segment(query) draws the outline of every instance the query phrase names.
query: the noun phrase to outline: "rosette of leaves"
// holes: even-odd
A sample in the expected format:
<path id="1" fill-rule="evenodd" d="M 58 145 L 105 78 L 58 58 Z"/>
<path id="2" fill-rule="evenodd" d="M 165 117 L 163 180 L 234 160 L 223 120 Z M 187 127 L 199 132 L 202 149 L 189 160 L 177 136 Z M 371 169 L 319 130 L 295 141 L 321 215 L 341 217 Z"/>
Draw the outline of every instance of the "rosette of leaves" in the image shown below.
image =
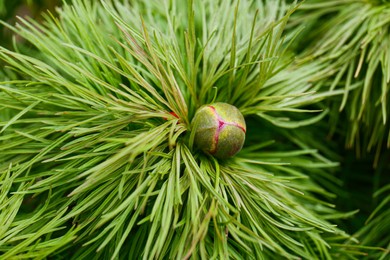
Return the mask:
<path id="1" fill-rule="evenodd" d="M 304 30 L 300 41 L 302 46 L 304 42 L 310 42 L 301 49 L 303 59 L 321 59 L 328 64 L 333 71 L 332 75 L 325 84 L 330 89 L 345 89 L 342 98 L 337 98 L 337 102 L 332 103 L 331 123 L 333 131 L 336 127 L 341 128 L 346 135 L 346 148 L 356 146 L 357 156 L 375 149 L 376 157 L 374 165 L 376 165 L 383 150 L 390 147 L 390 132 L 388 114 L 390 109 L 388 92 L 390 84 L 390 57 L 389 53 L 390 45 L 390 2 L 375 0 L 365 1 L 361 0 L 337 1 L 310 0 L 303 4 L 300 9 L 293 17 L 290 24 L 291 30 Z M 297 29 L 305 25 L 308 29 Z"/>
<path id="2" fill-rule="evenodd" d="M 313 83 L 324 77 L 325 63 L 315 62 L 300 65 L 293 62 L 282 31 L 295 7 L 289 7 L 282 1 L 168 1 L 134 1 L 112 2 L 73 1 L 71 5 L 64 5 L 56 17 L 46 13 L 44 23 L 21 19 L 15 27 L 8 26 L 32 45 L 33 51 L 0 49 L 0 57 L 16 75 L 16 79 L 0 83 L 0 208 L 0 252 L 4 258 L 41 258 L 50 257 L 82 259 L 149 259 L 272 258 L 276 256 L 294 259 L 330 258 L 353 255 L 355 246 L 343 244 L 351 238 L 335 226 L 333 220 L 349 215 L 336 212 L 330 202 L 333 196 L 316 181 L 316 175 L 326 176 L 328 169 L 337 166 L 303 142 L 297 142 L 284 130 L 312 124 L 323 118 L 328 111 L 320 111 L 316 101 L 343 92 L 338 90 L 315 94 L 322 85 Z M 189 137 L 192 130 L 190 122 L 198 107 L 216 101 L 236 105 L 246 118 L 247 126 L 246 142 L 241 152 L 231 159 L 220 161 L 195 149 Z"/>

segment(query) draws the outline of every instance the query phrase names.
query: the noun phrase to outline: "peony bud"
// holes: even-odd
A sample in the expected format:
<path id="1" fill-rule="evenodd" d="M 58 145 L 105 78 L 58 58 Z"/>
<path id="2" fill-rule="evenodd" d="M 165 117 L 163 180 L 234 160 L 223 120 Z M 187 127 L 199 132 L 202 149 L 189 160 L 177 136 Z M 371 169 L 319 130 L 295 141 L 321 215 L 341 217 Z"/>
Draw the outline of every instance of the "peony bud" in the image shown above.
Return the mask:
<path id="1" fill-rule="evenodd" d="M 195 133 L 194 142 L 197 147 L 205 152 L 214 156 L 217 158 L 223 159 L 231 157 L 240 151 L 243 146 L 245 140 L 246 126 L 244 118 L 240 111 L 236 107 L 226 103 L 213 103 L 213 104 L 202 106 L 196 113 L 193 120 L 193 124 Z"/>

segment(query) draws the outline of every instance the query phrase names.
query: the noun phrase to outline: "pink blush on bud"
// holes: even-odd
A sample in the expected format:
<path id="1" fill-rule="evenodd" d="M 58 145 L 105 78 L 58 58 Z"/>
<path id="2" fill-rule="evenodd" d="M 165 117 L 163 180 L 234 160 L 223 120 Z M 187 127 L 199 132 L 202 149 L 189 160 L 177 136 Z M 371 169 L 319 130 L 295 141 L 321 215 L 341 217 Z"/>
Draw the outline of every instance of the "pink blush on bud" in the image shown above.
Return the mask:
<path id="1" fill-rule="evenodd" d="M 244 143 L 246 130 L 245 120 L 239 110 L 235 107 L 226 103 L 213 103 L 215 104 L 205 106 L 199 109 L 196 113 L 194 119 L 198 121 L 194 143 L 205 152 L 222 159 L 228 158 L 233 156 L 240 151 Z"/>

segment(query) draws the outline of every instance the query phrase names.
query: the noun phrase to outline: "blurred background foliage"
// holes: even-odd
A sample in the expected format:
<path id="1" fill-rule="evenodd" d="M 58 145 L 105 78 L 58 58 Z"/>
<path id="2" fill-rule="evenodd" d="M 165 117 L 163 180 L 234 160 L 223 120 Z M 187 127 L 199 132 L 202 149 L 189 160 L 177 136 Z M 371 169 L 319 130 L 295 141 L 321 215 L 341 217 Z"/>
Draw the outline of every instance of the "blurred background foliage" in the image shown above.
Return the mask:
<path id="1" fill-rule="evenodd" d="M 55 8 L 60 5 L 63 1 L 59 0 L 0 0 L 0 20 L 7 23 L 11 24 L 15 24 L 18 16 L 26 18 L 26 17 L 30 17 L 38 21 L 41 20 L 41 13 L 48 11 L 54 13 Z M 2 23 L 0 26 L 0 43 L 2 46 L 9 47 L 11 46 L 13 37 L 12 33 Z"/>

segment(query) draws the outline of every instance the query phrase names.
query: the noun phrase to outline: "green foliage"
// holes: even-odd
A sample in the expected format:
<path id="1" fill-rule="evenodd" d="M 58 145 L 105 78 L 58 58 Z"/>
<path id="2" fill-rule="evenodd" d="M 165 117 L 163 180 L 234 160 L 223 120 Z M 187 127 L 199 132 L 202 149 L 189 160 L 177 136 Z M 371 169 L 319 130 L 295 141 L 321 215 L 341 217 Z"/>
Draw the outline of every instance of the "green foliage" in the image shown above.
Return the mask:
<path id="1" fill-rule="evenodd" d="M 337 98 L 334 104 L 333 120 L 342 124 L 347 123 L 346 147 L 356 146 L 358 154 L 375 149 L 377 156 L 375 164 L 377 164 L 379 157 L 385 146 L 390 147 L 390 132 L 388 116 L 390 108 L 388 103 L 390 83 L 390 4 L 385 1 L 363 1 L 359 0 L 341 1 L 337 0 L 327 1 L 312 0 L 304 4 L 291 20 L 291 28 L 304 24 L 308 27 L 300 41 L 311 42 L 303 50 L 302 59 L 320 59 L 328 63 L 329 69 L 333 70 L 332 76 L 325 80 L 324 86 L 329 89 L 345 89 L 341 99 Z M 351 85 L 358 85 L 351 91 Z M 343 111 L 342 116 L 338 114 Z"/>
<path id="2" fill-rule="evenodd" d="M 327 133 L 328 127 L 323 121 L 332 111 L 321 101 L 358 93 L 365 86 L 360 79 L 346 84 L 332 77 L 340 64 L 352 60 L 352 53 L 331 66 L 327 47 L 320 44 L 317 51 L 302 59 L 294 60 L 295 42 L 301 42 L 300 29 L 284 31 L 289 22 L 301 24 L 299 13 L 290 21 L 290 17 L 298 8 L 309 9 L 307 5 L 287 4 L 283 1 L 106 1 L 98 2 L 75 0 L 70 4 L 65 4 L 56 14 L 44 13 L 44 21 L 20 18 L 16 26 L 3 24 L 25 40 L 24 44 L 15 44 L 14 50 L 0 47 L 0 59 L 8 65 L 0 87 L 0 252 L 5 259 L 27 258 L 40 259 L 48 257 L 72 259 L 177 259 L 225 259 L 230 258 L 271 259 L 277 257 L 293 259 L 352 259 L 361 257 L 368 250 L 378 249 L 368 241 L 363 243 L 374 247 L 362 248 L 355 239 L 336 226 L 342 219 L 351 217 L 355 211 L 341 213 L 335 209 L 333 191 L 339 191 L 339 180 L 333 176 L 338 164 L 325 156 L 339 159 L 323 142 L 305 132 L 310 127 L 321 129 L 318 134 Z M 245 117 L 247 126 L 246 142 L 241 152 L 227 160 L 218 160 L 196 149 L 191 143 L 192 119 L 198 107 L 213 102 L 225 102 L 237 106 Z M 377 46 L 377 40 L 371 38 L 373 46 Z"/>
<path id="3" fill-rule="evenodd" d="M 356 235 L 361 238 L 361 243 L 367 245 L 380 247 L 384 249 L 380 251 L 376 251 L 371 254 L 371 257 L 382 260 L 388 258 L 390 254 L 390 239 L 388 235 L 390 231 L 390 210 L 388 206 L 390 202 L 390 195 L 387 194 L 390 188 L 390 185 L 386 185 L 379 190 L 374 194 L 375 198 L 379 201 L 378 205 L 367 220 L 365 224 L 359 231 Z"/>
<path id="4" fill-rule="evenodd" d="M 14 24 L 16 20 L 16 17 L 31 17 L 39 21 L 41 18 L 40 14 L 44 11 L 54 10 L 56 6 L 60 5 L 61 2 L 67 0 L 4 0 L 0 0 L 0 20 L 6 22 L 10 24 Z M 24 40 L 15 35 L 2 24 L 0 24 L 0 45 L 6 47 L 11 48 L 15 42 L 21 43 Z M 0 76 L 2 73 L 0 70 Z"/>

